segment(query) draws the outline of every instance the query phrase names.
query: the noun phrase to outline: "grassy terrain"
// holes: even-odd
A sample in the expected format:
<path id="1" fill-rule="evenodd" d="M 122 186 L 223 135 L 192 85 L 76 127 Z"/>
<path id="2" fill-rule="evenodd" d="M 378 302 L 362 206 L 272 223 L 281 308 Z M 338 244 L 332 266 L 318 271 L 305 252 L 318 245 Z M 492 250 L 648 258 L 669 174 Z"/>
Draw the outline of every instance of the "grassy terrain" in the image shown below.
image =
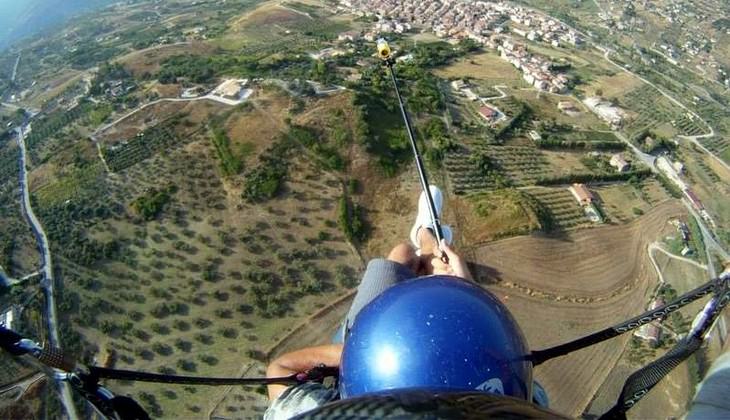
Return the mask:
<path id="1" fill-rule="evenodd" d="M 506 61 L 501 59 L 498 55 L 491 51 L 477 54 L 464 58 L 460 59 L 453 63 L 435 70 L 434 74 L 440 77 L 448 79 L 475 79 L 497 85 L 503 84 L 514 88 L 526 86 L 519 71 Z"/>
<path id="2" fill-rule="evenodd" d="M 620 71 L 612 75 L 596 77 L 585 89 L 586 93 L 589 95 L 601 96 L 610 99 L 619 97 L 626 93 L 639 87 L 643 82 L 638 78 L 626 72 Z"/>
<path id="3" fill-rule="evenodd" d="M 458 213 L 462 215 L 464 225 L 470 228 L 463 233 L 463 240 L 465 244 L 473 245 L 497 239 L 501 237 L 523 234 L 542 229 L 544 224 L 542 210 L 534 199 L 522 192 L 510 189 L 511 190 L 498 190 L 489 192 L 472 194 L 451 203 L 458 207 Z"/>
<path id="4" fill-rule="evenodd" d="M 647 212 L 654 206 L 665 200 L 670 198 L 655 180 L 646 180 L 637 185 L 629 184 L 603 186 L 597 187 L 594 191 L 600 200 L 602 206 L 613 220 L 620 222 L 628 222 L 638 217 Z"/>

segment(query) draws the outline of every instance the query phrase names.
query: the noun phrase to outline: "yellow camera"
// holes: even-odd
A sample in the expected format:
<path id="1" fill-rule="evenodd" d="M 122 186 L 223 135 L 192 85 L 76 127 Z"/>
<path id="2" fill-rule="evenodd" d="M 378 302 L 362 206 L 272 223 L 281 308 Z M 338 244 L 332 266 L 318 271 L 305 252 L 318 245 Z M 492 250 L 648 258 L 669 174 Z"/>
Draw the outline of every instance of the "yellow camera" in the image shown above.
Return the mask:
<path id="1" fill-rule="evenodd" d="M 377 45 L 378 55 L 381 59 L 386 60 L 390 59 L 391 55 L 391 50 L 389 45 L 385 39 L 381 38 L 377 40 Z"/>

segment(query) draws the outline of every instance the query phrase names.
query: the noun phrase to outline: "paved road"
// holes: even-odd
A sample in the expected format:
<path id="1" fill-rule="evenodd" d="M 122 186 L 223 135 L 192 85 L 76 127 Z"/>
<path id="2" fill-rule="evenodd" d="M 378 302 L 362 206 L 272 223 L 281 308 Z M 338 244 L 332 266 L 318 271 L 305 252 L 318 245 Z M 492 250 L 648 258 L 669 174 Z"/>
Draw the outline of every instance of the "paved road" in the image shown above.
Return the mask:
<path id="1" fill-rule="evenodd" d="M 110 128 L 140 111 L 148 107 L 164 102 L 185 102 L 205 100 L 209 100 L 225 104 L 231 106 L 239 105 L 247 100 L 248 96 L 245 97 L 240 100 L 233 100 L 221 97 L 211 94 L 192 98 L 161 98 L 143 105 L 120 117 L 114 121 L 101 127 L 94 132 L 90 137 L 95 141 L 97 136 Z"/>
<path id="2" fill-rule="evenodd" d="M 47 319 L 48 341 L 50 346 L 59 348 L 60 344 L 57 325 L 57 317 L 54 292 L 54 283 L 50 245 L 42 226 L 33 211 L 27 186 L 28 181 L 25 139 L 26 133 L 21 126 L 16 129 L 18 145 L 20 149 L 20 188 L 22 196 L 21 204 L 22 210 L 28 221 L 38 242 L 41 259 L 41 269 L 43 277 L 41 284 L 45 297 L 46 306 L 45 313 Z M 69 384 L 64 381 L 58 381 L 61 399 L 68 416 L 72 419 L 78 418 L 71 396 L 71 390 Z"/>
<path id="3" fill-rule="evenodd" d="M 711 277 L 717 277 L 717 269 L 714 265 L 712 255 L 713 252 L 717 254 L 723 261 L 730 261 L 730 254 L 727 253 L 715 239 L 714 235 L 712 233 L 706 226 L 702 218 L 692 206 L 688 199 L 683 198 L 682 201 L 697 221 L 702 234 L 708 261 L 708 271 Z"/>
<path id="4" fill-rule="evenodd" d="M 629 147 L 634 153 L 638 157 L 649 167 L 656 172 L 656 169 L 654 165 L 656 157 L 650 154 L 645 153 L 636 146 L 619 131 L 613 131 L 613 134 L 622 141 L 629 146 Z"/>
<path id="5" fill-rule="evenodd" d="M 17 72 L 21 56 L 21 53 L 19 53 L 16 59 L 13 69 L 11 78 L 11 82 L 13 82 L 16 80 Z"/>
<path id="6" fill-rule="evenodd" d="M 18 388 L 22 391 L 18 394 L 18 398 L 14 399 L 17 401 L 27 390 L 32 384 L 46 377 L 44 373 L 37 373 L 22 379 L 15 383 L 0 388 L 0 395 L 5 394 Z"/>

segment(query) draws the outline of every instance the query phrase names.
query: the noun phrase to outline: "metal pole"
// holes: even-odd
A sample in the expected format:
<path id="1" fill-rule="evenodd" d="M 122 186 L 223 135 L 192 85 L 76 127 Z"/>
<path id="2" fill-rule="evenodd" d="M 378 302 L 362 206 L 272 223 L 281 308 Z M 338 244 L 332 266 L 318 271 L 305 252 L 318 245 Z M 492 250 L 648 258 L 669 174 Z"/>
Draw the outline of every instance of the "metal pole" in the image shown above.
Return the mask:
<path id="1" fill-rule="evenodd" d="M 408 115 L 400 93 L 394 67 L 394 60 L 390 58 L 384 61 L 390 71 L 391 76 L 395 91 L 399 104 L 400 109 L 405 125 L 415 159 L 421 185 L 427 200 L 429 213 L 434 229 L 439 248 L 443 235 L 441 225 L 430 190 L 429 185 L 421 156 L 418 149 Z"/>

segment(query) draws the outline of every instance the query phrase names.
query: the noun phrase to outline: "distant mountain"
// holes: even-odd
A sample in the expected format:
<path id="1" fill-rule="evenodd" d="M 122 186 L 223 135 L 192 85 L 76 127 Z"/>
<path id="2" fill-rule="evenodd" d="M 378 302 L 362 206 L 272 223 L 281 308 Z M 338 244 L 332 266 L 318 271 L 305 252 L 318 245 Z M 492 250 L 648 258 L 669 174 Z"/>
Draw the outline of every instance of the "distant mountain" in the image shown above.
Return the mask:
<path id="1" fill-rule="evenodd" d="M 77 14 L 113 3 L 119 0 L 0 0 L 0 52 L 22 38 L 39 33 L 62 23 L 67 19 Z"/>

